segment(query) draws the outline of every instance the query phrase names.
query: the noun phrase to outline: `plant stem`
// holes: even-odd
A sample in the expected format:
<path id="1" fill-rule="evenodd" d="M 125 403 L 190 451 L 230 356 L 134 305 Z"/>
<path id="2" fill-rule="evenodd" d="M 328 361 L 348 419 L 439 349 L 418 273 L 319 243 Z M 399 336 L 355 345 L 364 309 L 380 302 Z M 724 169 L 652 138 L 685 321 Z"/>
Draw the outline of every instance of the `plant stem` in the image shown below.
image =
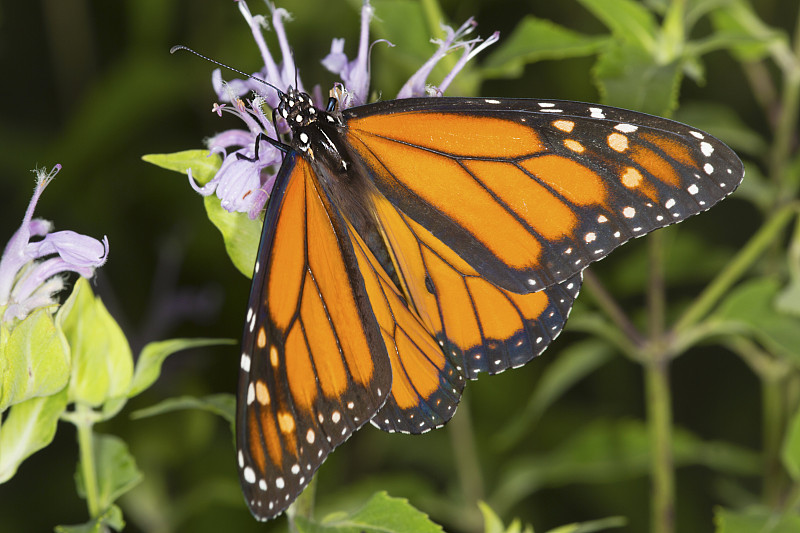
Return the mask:
<path id="1" fill-rule="evenodd" d="M 674 332 L 679 333 L 694 325 L 707 314 L 738 280 L 763 254 L 766 249 L 779 237 L 782 230 L 796 214 L 800 204 L 793 202 L 780 209 L 766 222 L 740 251 L 737 255 L 704 290 L 676 323 L 674 327 Z"/>
<path id="2" fill-rule="evenodd" d="M 481 500 L 485 499 L 483 481 L 480 464 L 475 443 L 475 437 L 472 426 L 468 400 L 465 395 L 461 400 L 457 415 L 453 417 L 448 426 L 453 452 L 465 502 L 468 506 L 473 507 Z"/>
<path id="3" fill-rule="evenodd" d="M 318 472 L 312 478 L 307 486 L 294 502 L 289 507 L 286 512 L 289 523 L 289 530 L 294 533 L 298 531 L 295 522 L 295 517 L 300 516 L 309 520 L 313 520 L 313 514 L 316 491 Z"/>
<path id="4" fill-rule="evenodd" d="M 608 316 L 625 334 L 629 341 L 638 346 L 642 345 L 644 340 L 641 334 L 622 309 L 608 292 L 590 268 L 583 271 L 585 286 L 589 291 L 597 304 Z"/>
<path id="5" fill-rule="evenodd" d="M 80 459 L 80 463 L 89 514 L 91 518 L 96 518 L 100 515 L 98 487 L 93 441 L 93 420 L 91 408 L 84 404 L 76 403 L 76 422 Z"/>
<path id="6" fill-rule="evenodd" d="M 672 414 L 668 367 L 669 361 L 663 350 L 654 350 L 652 360 L 645 365 L 648 427 L 650 436 L 652 489 L 651 533 L 672 533 L 674 529 L 675 505 L 675 491 L 674 464 L 672 452 Z"/>
<path id="7" fill-rule="evenodd" d="M 763 379 L 762 384 L 762 406 L 764 420 L 763 424 L 764 456 L 763 491 L 764 503 L 771 508 L 777 508 L 780 504 L 783 478 L 780 453 L 785 423 L 784 402 L 783 394 L 785 379 Z"/>
<path id="8" fill-rule="evenodd" d="M 648 316 L 649 356 L 645 363 L 647 404 L 647 420 L 650 438 L 651 468 L 651 517 L 653 533 L 670 533 L 674 532 L 675 498 L 674 463 L 672 452 L 672 430 L 671 393 L 669 383 L 669 368 L 670 360 L 664 335 L 665 325 L 664 248 L 662 232 L 656 232 L 648 238 L 649 266 L 650 271 L 647 295 Z"/>

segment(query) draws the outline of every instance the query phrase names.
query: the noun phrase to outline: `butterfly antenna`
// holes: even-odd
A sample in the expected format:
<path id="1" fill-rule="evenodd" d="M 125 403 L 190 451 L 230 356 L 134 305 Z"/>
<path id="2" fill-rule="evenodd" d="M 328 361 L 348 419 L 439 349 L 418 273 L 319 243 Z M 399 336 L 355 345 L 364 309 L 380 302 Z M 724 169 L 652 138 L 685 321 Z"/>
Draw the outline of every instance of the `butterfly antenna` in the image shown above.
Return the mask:
<path id="1" fill-rule="evenodd" d="M 261 78 L 252 75 L 215 60 L 197 52 L 192 49 L 182 45 L 175 45 L 170 50 L 170 54 L 174 54 L 177 50 L 185 50 L 205 60 L 225 68 L 261 83 L 273 89 L 281 96 L 285 96 L 284 92 L 274 85 Z"/>

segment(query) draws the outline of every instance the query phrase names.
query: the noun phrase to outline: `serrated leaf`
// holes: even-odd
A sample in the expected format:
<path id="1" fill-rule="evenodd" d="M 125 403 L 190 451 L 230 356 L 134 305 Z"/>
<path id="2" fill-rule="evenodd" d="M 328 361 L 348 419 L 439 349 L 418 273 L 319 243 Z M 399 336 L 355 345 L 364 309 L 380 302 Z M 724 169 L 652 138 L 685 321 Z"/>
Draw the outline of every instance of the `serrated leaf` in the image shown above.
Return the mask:
<path id="1" fill-rule="evenodd" d="M 662 116 L 670 114 L 677 106 L 677 101 L 682 72 L 681 62 L 677 60 L 664 64 L 656 64 L 652 56 L 640 48 L 620 41 L 607 46 L 596 63 L 592 72 L 603 102 L 609 105 Z"/>
<path id="2" fill-rule="evenodd" d="M 123 531 L 125 524 L 121 510 L 118 506 L 113 505 L 100 516 L 84 524 L 78 525 L 66 526 L 60 525 L 55 527 L 56 533 L 105 533 L 108 527 L 116 531 Z"/>
<path id="3" fill-rule="evenodd" d="M 579 2 L 597 18 L 606 25 L 617 38 L 622 39 L 641 49 L 654 53 L 656 46 L 658 27 L 655 17 L 641 4 L 632 0 L 579 0 Z"/>
<path id="4" fill-rule="evenodd" d="M 70 354 L 66 339 L 63 334 L 56 326 L 48 309 L 40 309 L 18 323 L 10 331 L 4 326 L 0 326 L 0 413 L 10 406 L 32 398 L 51 395 L 63 389 L 67 383 L 70 373 Z"/>
<path id="5" fill-rule="evenodd" d="M 759 278 L 744 283 L 731 292 L 720 305 L 712 319 L 741 326 L 772 352 L 780 354 L 789 359 L 796 365 L 800 365 L 800 353 L 797 349 L 800 344 L 800 318 L 780 312 L 774 305 L 775 299 L 780 289 L 779 281 L 769 278 Z"/>
<path id="6" fill-rule="evenodd" d="M 483 73 L 490 77 L 515 77 L 521 74 L 525 65 L 533 62 L 550 59 L 560 59 L 592 55 L 601 49 L 609 40 L 604 36 L 597 37 L 581 34 L 547 20 L 527 15 L 515 28 L 511 35 L 503 39 L 500 45 L 489 55 L 481 67 Z"/>
<path id="7" fill-rule="evenodd" d="M 351 514 L 339 513 L 333 514 L 319 522 L 315 522 L 299 516 L 295 517 L 295 526 L 300 533 L 443 533 L 443 528 L 431 521 L 427 515 L 411 506 L 407 500 L 390 496 L 384 492 L 378 492 L 360 509 Z"/>
<path id="8" fill-rule="evenodd" d="M 611 359 L 615 353 L 606 343 L 595 340 L 591 340 L 583 342 L 576 343 L 562 351 L 559 355 L 547 368 L 533 391 L 523 412 L 497 436 L 496 442 L 500 448 L 507 449 L 517 442 L 528 431 L 533 428 L 549 406 L 575 384 Z"/>
<path id="9" fill-rule="evenodd" d="M 222 208 L 219 199 L 215 196 L 206 196 L 203 201 L 209 218 L 222 235 L 226 250 L 235 267 L 247 277 L 252 277 L 262 231 L 263 222 L 259 219 L 253 220 L 245 213 L 231 213 Z"/>
<path id="10" fill-rule="evenodd" d="M 233 339 L 200 339 L 173 339 L 149 343 L 142 349 L 136 365 L 131 387 L 127 394 L 129 398 L 137 395 L 151 386 L 159 377 L 164 360 L 170 355 L 182 350 L 199 347 L 228 344 L 234 344 Z"/>
<path id="11" fill-rule="evenodd" d="M 142 474 L 139 470 L 133 457 L 128 450 L 127 444 L 117 436 L 93 433 L 93 453 L 94 467 L 97 477 L 98 504 L 101 509 L 109 509 L 119 497 L 130 490 L 142 480 Z M 75 475 L 78 492 L 81 497 L 85 497 L 85 486 L 83 476 L 83 470 L 79 462 Z"/>
<path id="12" fill-rule="evenodd" d="M 202 397 L 185 396 L 169 398 L 150 407 L 138 410 L 131 414 L 131 417 L 135 419 L 149 417 L 184 409 L 198 409 L 205 410 L 223 417 L 233 426 L 235 418 L 235 396 L 231 394 L 223 393 L 221 394 L 215 394 Z"/>
<path id="13" fill-rule="evenodd" d="M 65 388 L 60 393 L 45 397 L 35 398 L 13 405 L 0 427 L 0 484 L 12 478 L 20 464 L 27 458 L 37 451 L 45 447 L 52 441 L 55 434 L 60 416 L 66 408 L 67 402 L 67 392 Z"/>
<path id="14" fill-rule="evenodd" d="M 67 303 L 59 312 L 66 310 L 66 316 L 59 317 L 73 358 L 69 389 L 69 400 L 95 406 L 99 406 L 109 399 L 125 395 L 130 387 L 133 373 L 133 360 L 129 344 L 122 330 L 107 310 L 100 299 L 94 295 L 88 282 L 83 278 L 79 278 Z"/>
<path id="15" fill-rule="evenodd" d="M 625 517 L 608 517 L 606 518 L 583 522 L 567 524 L 550 530 L 546 533 L 592 533 L 609 529 L 623 527 L 627 525 L 627 521 Z"/>
<path id="16" fill-rule="evenodd" d="M 714 513 L 715 533 L 795 533 L 800 530 L 800 515 L 791 512 L 781 515 L 774 511 L 759 507 L 738 511 L 717 507 Z"/>
<path id="17" fill-rule="evenodd" d="M 213 178 L 221 166 L 222 162 L 220 155 L 216 153 L 212 154 L 207 150 L 189 150 L 167 154 L 150 154 L 142 156 L 143 160 L 165 169 L 187 174 L 187 169 L 192 168 L 192 178 L 201 186 L 205 184 Z"/>

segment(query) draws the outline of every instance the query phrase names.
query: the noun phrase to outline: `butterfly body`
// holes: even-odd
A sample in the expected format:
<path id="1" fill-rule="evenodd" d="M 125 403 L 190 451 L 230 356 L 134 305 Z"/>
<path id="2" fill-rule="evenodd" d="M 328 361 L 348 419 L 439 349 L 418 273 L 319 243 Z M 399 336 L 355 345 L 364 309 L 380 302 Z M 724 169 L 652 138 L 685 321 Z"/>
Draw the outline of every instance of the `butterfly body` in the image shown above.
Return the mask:
<path id="1" fill-rule="evenodd" d="M 367 422 L 387 431 L 421 433 L 442 425 L 452 417 L 467 379 L 523 365 L 541 352 L 561 331 L 580 287 L 583 268 L 626 241 L 707 209 L 737 187 L 743 175 L 742 163 L 730 149 L 706 133 L 666 119 L 608 107 L 574 102 L 483 98 L 420 98 L 380 102 L 343 110 L 314 108 L 308 95 L 291 90 L 283 96 L 276 112 L 291 126 L 292 137 L 267 209 L 244 331 L 237 409 L 237 446 L 242 485 L 252 513 L 262 520 L 279 514 L 298 495 L 329 452 Z"/>

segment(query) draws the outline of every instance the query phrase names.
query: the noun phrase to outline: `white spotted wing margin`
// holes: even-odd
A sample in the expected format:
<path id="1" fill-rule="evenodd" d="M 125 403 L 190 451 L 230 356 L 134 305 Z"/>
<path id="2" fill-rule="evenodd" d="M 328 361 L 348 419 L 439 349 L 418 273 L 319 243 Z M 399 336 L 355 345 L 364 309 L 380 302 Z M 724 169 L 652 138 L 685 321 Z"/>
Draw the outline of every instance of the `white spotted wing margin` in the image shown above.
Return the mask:
<path id="1" fill-rule="evenodd" d="M 303 489 L 329 453 L 372 417 L 385 401 L 393 381 L 388 356 L 358 268 L 345 221 L 326 195 L 307 162 L 290 151 L 281 167 L 266 216 L 251 292 L 243 338 L 237 405 L 236 442 L 240 479 L 247 504 L 256 519 L 267 520 L 283 512 Z"/>

